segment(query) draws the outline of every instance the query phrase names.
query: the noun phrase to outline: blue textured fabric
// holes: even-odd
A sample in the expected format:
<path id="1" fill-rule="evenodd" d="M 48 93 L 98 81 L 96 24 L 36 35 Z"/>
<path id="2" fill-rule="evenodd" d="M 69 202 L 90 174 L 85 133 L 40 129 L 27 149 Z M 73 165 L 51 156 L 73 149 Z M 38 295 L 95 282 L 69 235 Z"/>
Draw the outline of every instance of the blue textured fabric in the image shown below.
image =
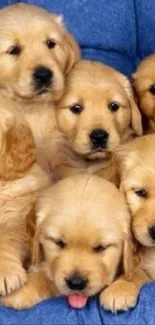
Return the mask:
<path id="1" fill-rule="evenodd" d="M 65 298 L 50 299 L 39 304 L 30 310 L 21 312 L 6 308 L 0 307 L 0 325 L 10 325 L 14 324 L 19 325 L 63 325 L 69 324 L 67 325 L 103 325 L 101 324 L 110 325 L 151 325 L 155 324 L 155 282 L 144 287 L 139 298 L 136 308 L 130 310 L 126 312 L 119 313 L 118 315 L 114 315 L 109 312 L 103 310 L 103 308 L 99 305 L 98 298 L 94 298 L 90 300 L 86 308 L 81 310 L 73 309 L 69 307 Z"/>
<path id="2" fill-rule="evenodd" d="M 137 51 L 138 55 L 141 59 L 153 52 L 155 52 L 155 13 L 155 2 L 151 0 L 136 0 L 135 3 L 136 18 L 137 24 L 136 23 L 137 39 Z"/>
<path id="3" fill-rule="evenodd" d="M 58 13 L 63 14 L 65 22 L 70 30 L 74 33 L 81 46 L 83 55 L 84 58 L 101 61 L 115 68 L 128 75 L 130 75 L 135 69 L 140 57 L 144 55 L 140 54 L 141 49 L 144 54 L 151 52 L 155 43 L 154 23 L 155 17 L 153 13 L 155 8 L 155 2 L 148 0 L 95 0 L 27 0 L 23 1 L 7 0 L 0 0 L 0 6 L 18 2 L 23 2 L 42 6 L 51 11 Z M 143 16 L 145 13 L 145 20 Z M 141 32 L 139 29 L 140 26 Z M 137 38 L 138 35 L 139 41 Z"/>
<path id="4" fill-rule="evenodd" d="M 0 8 L 7 5 L 20 2 L 31 3 L 42 6 L 50 11 L 63 14 L 65 22 L 68 27 L 75 35 L 81 46 L 84 58 L 101 61 L 119 70 L 129 76 L 135 69 L 140 60 L 147 55 L 155 51 L 155 1 L 149 0 L 52 0 L 0 0 Z M 30 325 L 69 324 L 67 325 L 86 324 L 99 325 L 103 324 L 110 325 L 114 324 L 117 325 L 133 325 L 144 324 L 151 325 L 155 324 L 155 283 L 144 286 L 138 302 L 136 308 L 125 313 L 121 313 L 116 316 L 103 310 L 99 305 L 97 298 L 91 299 L 87 307 L 82 310 L 75 310 L 70 308 L 64 298 L 51 299 L 41 303 L 29 311 L 18 312 L 0 307 L 0 325 L 7 325 L 13 324 Z"/>
<path id="5" fill-rule="evenodd" d="M 155 23 L 155 1 L 149 0 L 75 0 L 27 0 L 23 1 L 17 0 L 0 0 L 0 8 L 6 5 L 16 3 L 22 2 L 39 5 L 51 11 L 58 13 L 63 14 L 65 22 L 68 27 L 75 35 L 82 48 L 83 58 L 101 61 L 113 67 L 129 76 L 135 69 L 140 60 L 145 56 L 151 53 L 155 50 L 155 35 L 154 31 Z"/>

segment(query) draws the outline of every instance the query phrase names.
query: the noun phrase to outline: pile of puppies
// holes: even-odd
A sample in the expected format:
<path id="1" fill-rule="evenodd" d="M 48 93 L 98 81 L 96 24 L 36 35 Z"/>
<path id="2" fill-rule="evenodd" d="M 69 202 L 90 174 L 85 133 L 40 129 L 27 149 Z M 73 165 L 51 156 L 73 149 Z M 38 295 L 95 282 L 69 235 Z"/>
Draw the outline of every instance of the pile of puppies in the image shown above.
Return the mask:
<path id="1" fill-rule="evenodd" d="M 67 297 L 69 304 L 73 307 L 80 308 L 85 306 L 89 297 L 99 293 L 100 301 L 104 308 L 115 312 L 135 306 L 139 292 L 143 284 L 155 279 L 155 219 L 154 215 L 155 199 L 155 135 L 142 135 L 155 132 L 155 77 L 154 73 L 155 55 L 143 60 L 133 78 L 134 93 L 130 82 L 124 75 L 101 63 L 81 60 L 79 47 L 73 36 L 66 30 L 61 16 L 51 14 L 40 8 L 31 5 L 17 4 L 6 8 L 0 11 L 0 184 L 0 232 L 1 236 L 0 247 L 0 300 L 3 305 L 20 309 L 29 308 L 43 299 L 61 294 Z"/>

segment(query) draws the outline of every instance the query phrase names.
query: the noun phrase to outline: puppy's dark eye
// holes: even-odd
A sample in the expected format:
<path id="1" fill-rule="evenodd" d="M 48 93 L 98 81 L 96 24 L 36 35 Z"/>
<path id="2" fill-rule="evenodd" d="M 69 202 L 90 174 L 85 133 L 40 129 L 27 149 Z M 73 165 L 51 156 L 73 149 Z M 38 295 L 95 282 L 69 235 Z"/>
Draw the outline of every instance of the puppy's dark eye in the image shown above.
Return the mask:
<path id="1" fill-rule="evenodd" d="M 53 49 L 56 45 L 56 42 L 54 40 L 50 39 L 49 38 L 46 42 L 46 46 L 47 45 L 49 49 Z"/>
<path id="2" fill-rule="evenodd" d="M 119 111 L 118 110 L 120 107 L 118 103 L 114 102 L 110 102 L 108 105 L 109 110 L 113 112 Z"/>
<path id="3" fill-rule="evenodd" d="M 61 240 L 57 240 L 59 241 L 55 241 L 55 243 L 59 248 L 64 249 L 66 247 L 66 243 L 65 243 Z"/>
<path id="4" fill-rule="evenodd" d="M 82 112 L 83 108 L 84 107 L 80 104 L 75 104 L 71 106 L 70 105 L 70 109 L 72 113 L 76 114 L 80 114 Z"/>
<path id="5" fill-rule="evenodd" d="M 104 251 L 105 249 L 106 248 L 102 245 L 97 245 L 99 246 L 95 246 L 93 249 L 94 252 L 96 253 L 100 253 Z"/>
<path id="6" fill-rule="evenodd" d="M 16 56 L 20 55 L 20 54 L 22 50 L 20 46 L 16 45 L 11 47 L 10 48 L 7 52 L 8 54 Z"/>
<path id="7" fill-rule="evenodd" d="M 135 193 L 137 196 L 146 198 L 148 195 L 147 191 L 143 188 L 135 190 Z"/>
<path id="8" fill-rule="evenodd" d="M 152 84 L 149 88 L 149 92 L 153 95 L 155 95 L 155 84 Z"/>

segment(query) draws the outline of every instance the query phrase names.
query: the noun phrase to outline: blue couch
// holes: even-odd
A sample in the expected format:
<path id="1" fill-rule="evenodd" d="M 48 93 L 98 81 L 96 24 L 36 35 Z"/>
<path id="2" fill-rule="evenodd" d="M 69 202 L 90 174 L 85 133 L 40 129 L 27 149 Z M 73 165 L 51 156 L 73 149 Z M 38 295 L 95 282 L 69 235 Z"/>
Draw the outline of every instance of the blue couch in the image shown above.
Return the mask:
<path id="1" fill-rule="evenodd" d="M 94 60 L 98 60 L 110 65 L 130 77 L 140 60 L 147 55 L 155 51 L 155 1 L 149 0 L 29 0 L 25 1 L 13 0 L 0 0 L 0 8 L 6 5 L 20 2 L 31 3 L 45 7 L 47 9 L 64 15 L 64 19 L 69 29 L 74 33 L 82 48 L 83 57 Z M 82 310 L 75 310 L 70 308 L 64 298 L 51 299 L 39 304 L 35 307 L 28 311 L 18 312 L 0 307 L 0 325 L 19 324 L 23 325 L 34 324 L 43 325 L 56 324 L 67 324 L 71 325 L 82 324 L 92 324 L 97 325 L 104 324 L 109 325 L 113 324 L 120 325 L 124 324 L 129 325 L 142 325 L 144 324 L 151 325 L 155 324 L 155 282 L 144 287 L 142 291 L 138 302 L 136 308 L 132 309 L 125 313 L 121 313 L 116 316 L 103 310 L 99 305 L 98 298 L 91 299 L 87 307 Z"/>
<path id="2" fill-rule="evenodd" d="M 82 48 L 83 56 L 90 59 L 102 61 L 114 67 L 129 76 L 135 69 L 138 63 L 142 58 L 155 50 L 155 2 L 151 0 L 22 0 L 0 0 L 0 7 L 10 4 L 22 2 L 31 3 L 42 6 L 48 9 L 48 10 L 63 14 L 66 23 L 69 29 L 74 33 Z"/>
<path id="3" fill-rule="evenodd" d="M 126 312 L 119 313 L 118 315 L 114 315 L 109 312 L 104 311 L 102 307 L 99 306 L 98 298 L 94 298 L 90 300 L 86 308 L 81 310 L 73 309 L 69 307 L 65 298 L 50 299 L 40 303 L 30 310 L 21 312 L 8 309 L 1 307 L 0 310 L 0 324 L 3 325 L 33 325 L 83 325 L 103 325 L 151 325 L 155 324 L 155 282 L 144 287 L 139 298 L 136 308 L 130 310 Z"/>

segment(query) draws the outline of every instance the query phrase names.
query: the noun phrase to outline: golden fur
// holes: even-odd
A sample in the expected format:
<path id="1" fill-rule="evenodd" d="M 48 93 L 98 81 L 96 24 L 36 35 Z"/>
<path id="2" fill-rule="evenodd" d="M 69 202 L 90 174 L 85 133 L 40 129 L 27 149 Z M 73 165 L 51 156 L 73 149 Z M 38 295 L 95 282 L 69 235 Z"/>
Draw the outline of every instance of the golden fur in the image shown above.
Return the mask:
<path id="1" fill-rule="evenodd" d="M 56 110 L 58 123 L 60 128 L 65 134 L 78 158 L 81 158 L 81 165 L 90 173 L 96 173 L 116 183 L 118 183 L 115 167 L 112 162 L 112 154 L 114 150 L 119 144 L 127 141 L 133 137 L 133 135 L 142 135 L 141 115 L 134 101 L 131 87 L 129 82 L 125 76 L 111 68 L 98 62 L 94 62 L 82 60 L 77 62 L 72 70 L 67 76 L 65 93 Z M 109 135 L 107 146 L 107 148 L 99 148 L 99 150 L 94 149 L 90 140 L 90 134 L 97 129 L 105 130 Z M 120 106 L 117 112 L 111 112 L 108 106 L 111 103 L 116 103 Z M 81 112 L 77 113 L 72 112 L 72 106 L 76 104 L 80 105 L 82 108 Z"/>
<path id="2" fill-rule="evenodd" d="M 120 310 L 135 306 L 142 285 L 152 280 L 155 280 L 155 239 L 154 234 L 155 216 L 154 214 L 155 206 L 155 135 L 151 135 L 147 135 L 136 139 L 127 144 L 123 145 L 116 152 L 116 160 L 119 165 L 121 180 L 121 190 L 124 194 L 131 214 L 132 231 L 135 238 L 135 256 L 137 260 L 137 265 L 135 269 L 133 269 L 133 277 L 132 281 L 128 282 L 122 277 L 109 289 L 109 299 L 108 303 L 110 308 L 112 300 L 114 302 L 116 310 Z M 128 300 L 128 306 L 126 303 Z"/>
<path id="3" fill-rule="evenodd" d="M 57 154 L 65 147 L 65 140 L 61 133 L 57 128 L 53 107 L 55 102 L 60 99 L 64 91 L 65 76 L 70 70 L 74 64 L 80 57 L 79 47 L 73 37 L 65 28 L 61 16 L 54 15 L 49 13 L 43 9 L 32 5 L 20 4 L 16 4 L 5 8 L 0 11 L 0 68 L 1 72 L 0 77 L 0 96 L 5 96 L 11 103 L 15 102 L 18 107 L 23 113 L 31 128 L 38 151 L 38 161 L 45 169 L 52 173 L 56 159 Z M 34 78 L 35 70 L 41 67 L 46 68 L 52 74 L 52 78 L 48 86 L 43 85 L 40 89 L 40 84 L 36 84 Z M 52 42 L 53 48 L 48 47 L 48 42 Z"/>
<path id="4" fill-rule="evenodd" d="M 59 293 L 66 296 L 73 294 L 72 290 L 67 287 L 65 280 L 75 274 L 86 277 L 88 281 L 86 288 L 81 292 L 88 297 L 100 292 L 100 303 L 106 307 L 106 300 L 108 292 L 108 288 L 117 276 L 121 261 L 127 279 L 130 279 L 132 275 L 132 251 L 130 235 L 130 217 L 123 196 L 113 184 L 97 176 L 81 175 L 77 175 L 60 181 L 48 189 L 41 195 L 37 205 L 37 227 L 34 240 L 33 263 L 36 266 L 33 272 L 29 273 L 27 283 L 22 289 L 15 292 L 2 300 L 4 305 L 13 307 L 18 309 L 29 308 L 36 303 L 46 298 Z"/>
<path id="5" fill-rule="evenodd" d="M 155 54 L 152 54 L 143 60 L 139 65 L 136 72 L 134 73 L 133 78 L 133 86 L 134 86 L 138 104 L 141 111 L 143 115 L 144 125 L 144 132 L 147 133 L 154 133 L 155 131 L 155 89 L 153 94 L 151 91 L 151 87 L 155 84 Z"/>
<path id="6" fill-rule="evenodd" d="M 26 217 L 33 207 L 35 203 L 38 192 L 46 186 L 47 186 L 49 182 L 46 174 L 38 165 L 36 161 L 36 150 L 31 132 L 26 122 L 20 115 L 14 114 L 14 110 L 8 106 L 8 101 L 1 97 L 0 106 L 0 239 L 0 258 L 1 262 L 0 269 L 0 295 L 6 295 L 23 285 L 26 281 L 27 277 L 24 265 L 28 256 L 29 247 L 26 226 Z"/>

